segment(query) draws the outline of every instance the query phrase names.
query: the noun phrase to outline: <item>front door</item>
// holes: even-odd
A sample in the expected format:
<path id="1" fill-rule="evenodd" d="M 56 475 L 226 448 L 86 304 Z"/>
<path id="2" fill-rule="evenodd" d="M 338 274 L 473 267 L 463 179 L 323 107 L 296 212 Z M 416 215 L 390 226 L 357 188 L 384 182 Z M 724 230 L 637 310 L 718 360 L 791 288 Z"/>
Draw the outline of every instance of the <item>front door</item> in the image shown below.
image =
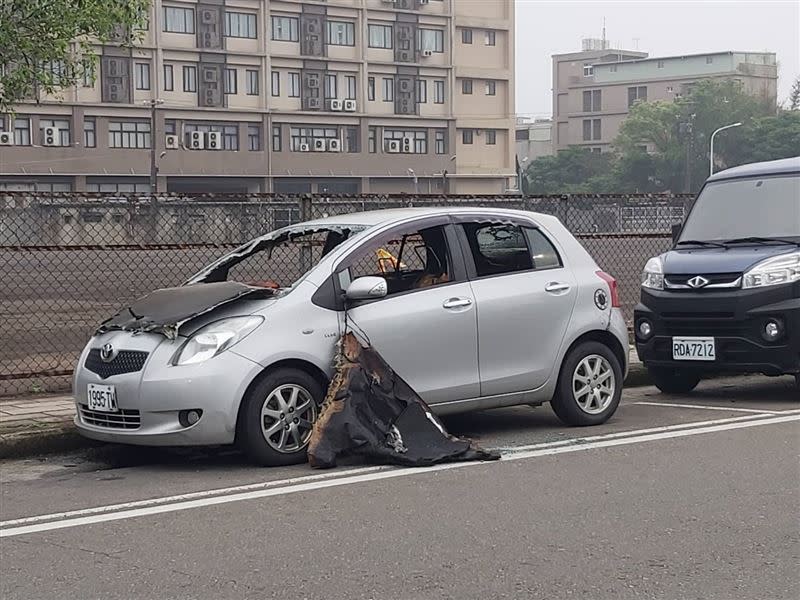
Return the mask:
<path id="1" fill-rule="evenodd" d="M 393 369 L 429 404 L 478 397 L 479 392 L 476 306 L 470 285 L 463 276 L 463 269 L 454 268 L 453 254 L 447 240 L 446 225 L 427 227 L 421 223 L 391 231 L 367 242 L 336 269 L 341 288 L 345 290 L 350 281 L 363 276 L 381 276 L 387 280 L 389 293 L 386 297 L 351 307 L 347 316 L 353 331 L 362 333 Z"/>

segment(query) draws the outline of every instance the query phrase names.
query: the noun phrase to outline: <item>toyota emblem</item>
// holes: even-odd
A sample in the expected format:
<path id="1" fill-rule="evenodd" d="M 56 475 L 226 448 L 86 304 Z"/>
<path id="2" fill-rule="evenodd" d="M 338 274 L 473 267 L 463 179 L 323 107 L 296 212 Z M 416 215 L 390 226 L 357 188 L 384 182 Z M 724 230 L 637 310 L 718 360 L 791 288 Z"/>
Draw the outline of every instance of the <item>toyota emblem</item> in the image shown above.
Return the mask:
<path id="1" fill-rule="evenodd" d="M 106 343 L 101 347 L 100 352 L 100 357 L 102 361 L 107 363 L 112 361 L 116 358 L 117 352 L 111 343 Z"/>
<path id="2" fill-rule="evenodd" d="M 689 286 L 696 289 L 704 287 L 709 284 L 709 280 L 701 276 L 697 276 L 688 280 L 687 282 Z"/>

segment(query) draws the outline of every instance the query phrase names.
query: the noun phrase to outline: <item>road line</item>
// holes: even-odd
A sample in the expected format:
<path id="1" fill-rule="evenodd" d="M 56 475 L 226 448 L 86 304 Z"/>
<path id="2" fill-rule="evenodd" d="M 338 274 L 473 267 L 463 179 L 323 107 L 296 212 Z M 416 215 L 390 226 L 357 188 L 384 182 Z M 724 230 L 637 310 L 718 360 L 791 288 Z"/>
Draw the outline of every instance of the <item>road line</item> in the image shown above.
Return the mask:
<path id="1" fill-rule="evenodd" d="M 450 463 L 424 468 L 391 469 L 331 479 L 327 479 L 276 488 L 257 490 L 224 496 L 211 497 L 109 513 L 15 527 L 0 530 L 0 538 L 18 536 L 27 534 L 128 519 L 144 516 L 174 512 L 242 501 L 251 500 L 388 479 L 490 464 L 477 462 L 463 463 Z M 800 421 L 800 415 L 789 415 L 743 421 L 677 431 L 672 431 L 614 439 L 607 439 L 589 443 L 552 447 L 510 454 L 503 457 L 504 462 L 568 453 L 698 435 L 738 429 Z"/>
<path id="2" fill-rule="evenodd" d="M 656 402 L 641 401 L 637 402 L 633 402 L 632 404 L 653 406 L 658 406 L 680 408 L 698 409 L 703 410 L 734 412 L 739 412 L 768 415 L 775 415 L 787 413 L 792 411 L 780 411 L 756 409 L 737 408 L 716 406 L 689 404 Z"/>

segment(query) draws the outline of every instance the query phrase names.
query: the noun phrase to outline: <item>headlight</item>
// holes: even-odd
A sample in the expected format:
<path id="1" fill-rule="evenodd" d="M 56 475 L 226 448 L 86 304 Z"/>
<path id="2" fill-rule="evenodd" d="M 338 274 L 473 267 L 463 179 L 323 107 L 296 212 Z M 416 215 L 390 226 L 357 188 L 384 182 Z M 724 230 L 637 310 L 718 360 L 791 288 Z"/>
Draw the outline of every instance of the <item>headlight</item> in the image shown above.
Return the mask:
<path id="1" fill-rule="evenodd" d="M 180 350 L 174 360 L 174 365 L 185 365 L 201 363 L 225 351 L 243 339 L 258 327 L 265 320 L 260 316 L 248 316 L 222 319 L 202 328 L 192 335 Z"/>
<path id="2" fill-rule="evenodd" d="M 800 250 L 770 258 L 759 263 L 744 274 L 742 288 L 748 289 L 780 285 L 800 281 Z"/>
<path id="3" fill-rule="evenodd" d="M 659 256 L 649 259 L 644 268 L 642 275 L 642 287 L 651 289 L 662 290 L 664 289 L 664 280 L 662 260 Z"/>

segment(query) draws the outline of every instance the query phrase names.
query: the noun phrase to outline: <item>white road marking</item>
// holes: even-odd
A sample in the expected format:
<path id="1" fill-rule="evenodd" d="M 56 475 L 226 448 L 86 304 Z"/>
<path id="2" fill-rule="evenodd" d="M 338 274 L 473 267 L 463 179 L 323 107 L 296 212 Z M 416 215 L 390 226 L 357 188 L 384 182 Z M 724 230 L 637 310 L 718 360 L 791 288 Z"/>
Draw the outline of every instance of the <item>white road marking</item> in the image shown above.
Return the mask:
<path id="1" fill-rule="evenodd" d="M 489 464 L 478 462 L 448 463 L 431 467 L 383 470 L 370 473 L 320 480 L 275 488 L 256 490 L 222 496 L 198 499 L 81 517 L 0 529 L 0 538 L 17 536 L 40 532 L 173 512 L 237 502 L 355 484 Z M 753 427 L 800 421 L 800 415 L 794 415 L 768 417 L 695 428 L 601 440 L 582 444 L 554 446 L 503 455 L 503 461 L 511 461 L 654 441 Z"/>
<path id="2" fill-rule="evenodd" d="M 639 401 L 631 404 L 654 406 L 707 410 L 733 412 L 739 412 L 759 414 L 770 415 L 783 414 L 791 411 L 780 411 L 757 409 L 736 408 L 730 407 L 715 406 L 691 404 L 657 402 Z"/>

